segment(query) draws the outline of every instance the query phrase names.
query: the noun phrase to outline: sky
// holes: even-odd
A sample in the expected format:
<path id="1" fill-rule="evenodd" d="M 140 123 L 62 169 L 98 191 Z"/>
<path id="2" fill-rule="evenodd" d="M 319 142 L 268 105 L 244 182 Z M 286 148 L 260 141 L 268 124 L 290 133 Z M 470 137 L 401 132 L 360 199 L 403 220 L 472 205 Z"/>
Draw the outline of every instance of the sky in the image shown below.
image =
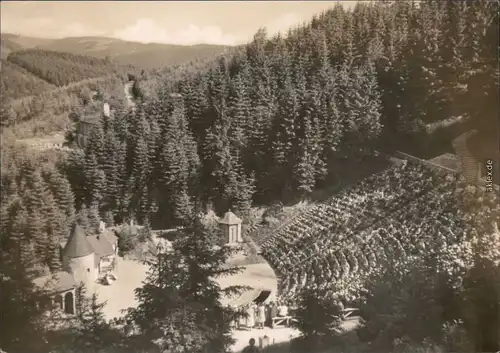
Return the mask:
<path id="1" fill-rule="evenodd" d="M 89 36 L 104 36 L 146 43 L 150 42 L 188 45 L 199 44 L 213 44 L 236 45 L 248 42 L 260 27 L 266 27 L 270 36 L 310 20 L 312 16 L 332 7 L 338 2 L 347 7 L 354 6 L 355 1 L 185 1 L 1 1 L 0 5 L 1 23 L 1 32 L 46 38 L 55 38 Z"/>

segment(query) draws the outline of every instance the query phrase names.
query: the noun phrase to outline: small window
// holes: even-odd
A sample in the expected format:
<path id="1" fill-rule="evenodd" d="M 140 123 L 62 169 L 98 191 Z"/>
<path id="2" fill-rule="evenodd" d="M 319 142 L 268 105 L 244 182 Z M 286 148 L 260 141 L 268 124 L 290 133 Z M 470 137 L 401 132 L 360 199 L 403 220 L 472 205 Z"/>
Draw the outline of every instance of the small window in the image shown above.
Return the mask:
<path id="1" fill-rule="evenodd" d="M 87 268 L 87 272 L 90 272 L 90 270 L 91 269 Z"/>

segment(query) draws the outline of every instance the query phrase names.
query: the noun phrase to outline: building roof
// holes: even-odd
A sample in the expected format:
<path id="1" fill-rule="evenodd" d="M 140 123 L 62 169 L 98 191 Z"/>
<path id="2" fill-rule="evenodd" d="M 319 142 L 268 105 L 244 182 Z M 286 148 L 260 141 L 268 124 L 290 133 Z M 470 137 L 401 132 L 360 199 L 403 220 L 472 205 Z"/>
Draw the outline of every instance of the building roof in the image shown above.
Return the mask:
<path id="1" fill-rule="evenodd" d="M 110 230 L 106 230 L 102 235 L 105 237 L 110 244 L 116 244 L 118 240 L 118 238 L 116 235 L 114 231 Z"/>
<path id="2" fill-rule="evenodd" d="M 41 289 L 52 293 L 56 292 L 61 292 L 75 288 L 77 285 L 74 279 L 70 274 L 66 272 L 61 271 L 56 273 L 36 278 L 33 282 L 37 287 Z"/>
<path id="3" fill-rule="evenodd" d="M 225 214 L 223 219 L 219 220 L 219 223 L 223 224 L 232 225 L 237 224 L 241 224 L 242 220 L 238 218 L 235 214 L 230 211 L 229 211 Z"/>
<path id="4" fill-rule="evenodd" d="M 84 231 L 77 223 L 73 227 L 67 242 L 64 247 L 63 252 L 64 255 L 70 258 L 76 258 L 90 255 L 95 252 L 92 247 L 88 241 Z"/>
<path id="5" fill-rule="evenodd" d="M 111 231 L 104 231 L 104 233 L 96 235 L 87 236 L 87 239 L 94 251 L 94 253 L 100 257 L 110 256 L 114 254 L 113 244 L 117 241 L 115 237 L 115 242 L 110 241 L 107 234 Z"/>
<path id="6" fill-rule="evenodd" d="M 114 254 L 113 244 L 117 244 L 117 237 L 115 236 L 113 231 L 108 229 L 102 233 L 97 235 L 85 236 L 85 234 L 83 239 L 79 239 L 79 244 L 74 247 L 80 247 L 76 253 L 84 253 L 87 255 L 73 256 L 70 254 L 66 253 L 66 249 L 71 238 L 71 235 L 67 243 L 60 243 L 61 247 L 65 249 L 65 255 L 69 257 L 79 257 L 88 255 L 94 252 L 95 258 L 97 261 L 102 257 L 109 256 Z"/>

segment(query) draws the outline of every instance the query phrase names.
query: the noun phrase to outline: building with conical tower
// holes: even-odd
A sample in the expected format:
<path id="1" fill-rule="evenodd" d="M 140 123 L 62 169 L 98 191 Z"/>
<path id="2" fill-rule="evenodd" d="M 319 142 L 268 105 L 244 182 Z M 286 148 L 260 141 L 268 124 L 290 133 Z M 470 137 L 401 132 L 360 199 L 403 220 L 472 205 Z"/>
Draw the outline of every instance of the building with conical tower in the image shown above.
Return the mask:
<path id="1" fill-rule="evenodd" d="M 220 226 L 223 236 L 227 245 L 234 245 L 243 242 L 241 234 L 241 228 L 242 220 L 229 210 L 224 216 L 224 218 L 220 219 L 218 222 Z"/>
<path id="2" fill-rule="evenodd" d="M 102 276 L 115 269 L 118 252 L 118 239 L 113 230 L 106 228 L 103 222 L 101 222 L 98 233 L 93 235 L 86 235 L 84 229 L 77 224 L 73 225 L 67 241 L 60 243 L 61 257 L 64 271 L 57 272 L 52 274 L 34 279 L 34 284 L 41 289 L 47 292 L 51 298 L 52 304 L 56 304 L 63 311 L 68 314 L 75 314 L 75 290 L 82 282 L 88 289 Z M 48 307 L 48 303 L 41 303 L 44 307 Z"/>
<path id="3" fill-rule="evenodd" d="M 74 225 L 68 239 L 65 243 L 61 243 L 61 250 L 63 269 L 67 272 L 72 275 L 76 283 L 83 283 L 88 286 L 92 285 L 100 276 L 113 269 L 118 251 L 117 238 L 113 231 L 107 229 L 101 221 L 99 233 L 94 235 L 87 236 L 82 228 L 77 224 Z"/>
<path id="4" fill-rule="evenodd" d="M 62 251 L 62 257 L 63 269 L 70 274 L 71 274 L 77 283 L 83 282 L 87 286 L 97 280 L 97 270 L 95 260 L 95 254 L 92 247 L 86 238 L 84 230 L 76 223 L 73 227 L 69 237 Z"/>

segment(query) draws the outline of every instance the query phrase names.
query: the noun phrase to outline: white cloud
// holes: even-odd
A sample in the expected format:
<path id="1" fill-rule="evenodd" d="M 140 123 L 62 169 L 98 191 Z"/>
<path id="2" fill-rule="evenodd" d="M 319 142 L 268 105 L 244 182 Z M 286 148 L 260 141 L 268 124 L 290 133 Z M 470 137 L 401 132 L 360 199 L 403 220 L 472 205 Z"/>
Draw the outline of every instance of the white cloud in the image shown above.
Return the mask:
<path id="1" fill-rule="evenodd" d="M 125 40 L 146 43 L 162 43 L 186 45 L 203 44 L 236 45 L 249 41 L 255 33 L 257 29 L 245 35 L 237 35 L 225 33 L 217 26 L 199 26 L 190 24 L 184 28 L 173 30 L 168 30 L 162 27 L 152 20 L 147 18 L 143 18 L 138 20 L 133 24 L 113 33 L 113 37 Z M 287 13 L 265 25 L 269 35 L 273 35 L 279 32 L 285 32 L 290 28 L 300 24 L 305 21 L 295 13 Z"/>
<path id="2" fill-rule="evenodd" d="M 219 27 L 215 26 L 207 26 L 201 27 L 191 24 L 184 28 L 171 31 L 165 29 L 161 27 L 151 19 L 142 18 L 135 22 L 136 23 L 121 30 L 115 31 L 113 36 L 125 40 L 146 43 L 162 43 L 188 45 L 199 44 L 210 44 L 233 45 L 238 43 L 238 38 L 233 35 L 223 33 Z"/>

